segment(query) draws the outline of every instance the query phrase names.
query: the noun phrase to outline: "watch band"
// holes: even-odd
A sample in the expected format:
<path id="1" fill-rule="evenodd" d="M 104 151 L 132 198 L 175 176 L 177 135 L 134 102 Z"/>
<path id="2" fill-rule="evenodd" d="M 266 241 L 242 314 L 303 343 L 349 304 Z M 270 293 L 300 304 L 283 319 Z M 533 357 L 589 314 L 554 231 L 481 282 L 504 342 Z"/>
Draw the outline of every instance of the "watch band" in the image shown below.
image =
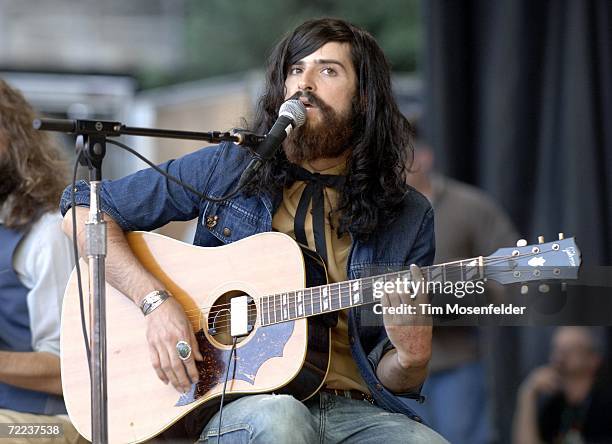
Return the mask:
<path id="1" fill-rule="evenodd" d="M 156 290 L 146 295 L 141 301 L 140 308 L 145 317 L 157 308 L 166 300 L 171 296 L 170 293 L 165 290 Z"/>

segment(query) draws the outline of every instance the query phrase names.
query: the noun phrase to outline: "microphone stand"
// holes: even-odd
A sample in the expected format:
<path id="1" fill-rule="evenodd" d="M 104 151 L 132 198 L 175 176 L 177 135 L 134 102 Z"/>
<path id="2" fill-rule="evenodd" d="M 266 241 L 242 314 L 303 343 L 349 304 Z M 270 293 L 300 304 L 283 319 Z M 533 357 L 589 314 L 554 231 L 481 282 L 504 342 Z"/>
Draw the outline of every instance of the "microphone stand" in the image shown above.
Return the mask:
<path id="1" fill-rule="evenodd" d="M 107 228 L 100 206 L 100 189 L 102 177 L 102 164 L 106 151 L 106 137 L 117 137 L 123 135 L 131 135 L 192 140 L 201 140 L 213 143 L 228 141 L 253 147 L 257 146 L 266 138 L 246 131 L 239 131 L 235 133 L 213 131 L 208 133 L 129 127 L 118 122 L 87 120 L 37 119 L 32 123 L 36 130 L 62 132 L 77 135 L 76 147 L 82 152 L 78 163 L 89 168 L 90 192 L 89 218 L 86 224 L 86 252 L 89 268 L 89 292 L 92 309 L 93 326 L 91 336 L 90 380 L 91 396 L 92 442 L 98 444 L 108 444 L 107 368 L 106 323 L 105 263 L 107 244 Z"/>

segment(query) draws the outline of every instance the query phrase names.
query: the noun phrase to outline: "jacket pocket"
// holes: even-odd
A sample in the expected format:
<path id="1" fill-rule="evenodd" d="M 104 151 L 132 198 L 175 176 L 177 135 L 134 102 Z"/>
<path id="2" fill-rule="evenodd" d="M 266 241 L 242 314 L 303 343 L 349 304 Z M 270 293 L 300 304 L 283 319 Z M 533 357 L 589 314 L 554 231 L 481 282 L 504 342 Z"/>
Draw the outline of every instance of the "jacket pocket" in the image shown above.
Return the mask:
<path id="1" fill-rule="evenodd" d="M 233 242 L 261 232 L 265 231 L 265 227 L 262 218 L 233 201 L 217 203 L 209 203 L 206 207 L 201 222 L 202 227 L 211 233 L 221 241 L 226 244 Z"/>

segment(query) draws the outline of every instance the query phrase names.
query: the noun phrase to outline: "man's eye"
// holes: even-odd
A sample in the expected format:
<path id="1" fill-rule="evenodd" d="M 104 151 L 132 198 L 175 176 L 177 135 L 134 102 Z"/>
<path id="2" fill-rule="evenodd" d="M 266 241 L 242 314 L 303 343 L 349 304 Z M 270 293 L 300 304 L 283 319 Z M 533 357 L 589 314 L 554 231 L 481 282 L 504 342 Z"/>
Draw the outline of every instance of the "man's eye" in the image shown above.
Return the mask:
<path id="1" fill-rule="evenodd" d="M 301 73 L 301 68 L 297 67 L 292 67 L 294 68 L 290 68 L 290 73 L 291 75 L 295 75 Z"/>
<path id="2" fill-rule="evenodd" d="M 337 74 L 335 70 L 333 68 L 327 67 L 325 68 L 321 71 L 327 75 L 334 76 Z"/>

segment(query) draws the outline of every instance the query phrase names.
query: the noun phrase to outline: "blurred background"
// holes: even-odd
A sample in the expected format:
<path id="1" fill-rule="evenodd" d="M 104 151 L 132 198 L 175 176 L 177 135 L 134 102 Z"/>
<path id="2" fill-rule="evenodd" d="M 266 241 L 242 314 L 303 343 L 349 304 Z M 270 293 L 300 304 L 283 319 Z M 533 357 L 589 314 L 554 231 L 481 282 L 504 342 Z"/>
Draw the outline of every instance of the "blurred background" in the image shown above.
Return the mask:
<path id="1" fill-rule="evenodd" d="M 0 0 L 0 76 L 19 89 L 41 114 L 52 117 L 116 120 L 131 126 L 203 131 L 239 128 L 242 116 L 248 119 L 262 86 L 264 63 L 275 41 L 307 18 L 334 16 L 348 20 L 372 32 L 392 63 L 395 94 L 406 117 L 420 119 L 421 136 L 434 153 L 436 171 L 484 190 L 530 244 L 541 234 L 551 241 L 561 231 L 578 238 L 585 264 L 598 273 L 597 286 L 610 297 L 610 275 L 600 270 L 612 261 L 612 71 L 612 2 L 605 0 L 465 0 L 461 1 L 379 0 L 268 0 L 264 1 L 178 0 L 49 0 L 44 2 Z M 553 327 L 505 327 L 492 330 L 485 380 L 491 426 L 489 442 L 509 442 L 518 386 L 533 368 L 547 361 Z M 200 142 L 126 138 L 125 142 L 156 163 L 198 149 Z M 103 169 L 105 178 L 117 178 L 144 167 L 140 161 L 110 146 Z M 159 230 L 163 233 L 191 243 L 194 230 L 193 223 L 174 223 Z M 612 306 L 605 301 L 595 307 L 598 317 L 586 324 L 610 325 Z M 67 136 L 60 139 L 70 160 L 74 160 L 74 140 Z M 597 333 L 607 350 L 611 332 L 605 328 Z"/>

